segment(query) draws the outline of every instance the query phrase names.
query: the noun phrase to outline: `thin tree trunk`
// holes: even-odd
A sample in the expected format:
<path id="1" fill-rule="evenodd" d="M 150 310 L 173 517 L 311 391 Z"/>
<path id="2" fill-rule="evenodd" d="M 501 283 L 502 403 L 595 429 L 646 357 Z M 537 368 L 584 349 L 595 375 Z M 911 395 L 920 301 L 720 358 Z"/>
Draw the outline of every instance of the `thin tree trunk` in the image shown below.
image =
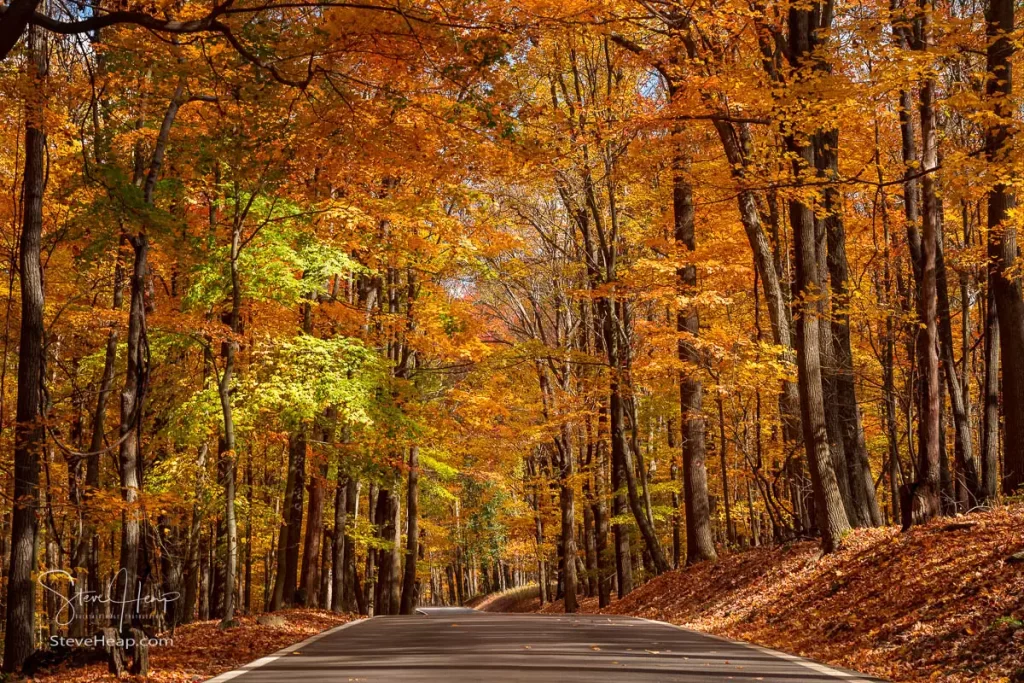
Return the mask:
<path id="1" fill-rule="evenodd" d="M 949 396 L 954 428 L 956 465 L 963 478 L 956 480 L 965 487 L 970 508 L 980 496 L 980 479 L 979 466 L 974 456 L 968 402 L 969 396 L 963 392 L 963 387 L 955 363 L 953 349 L 953 339 L 947 275 L 944 258 L 941 229 L 936 236 L 936 272 L 937 302 L 937 321 L 943 373 L 946 378 L 946 389 Z M 970 320 L 964 320 L 963 324 L 968 325 Z M 936 222 L 941 226 L 941 221 Z"/>
<path id="2" fill-rule="evenodd" d="M 988 306 L 986 311 L 984 349 L 985 361 L 984 401 L 981 450 L 982 486 L 982 494 L 980 502 L 990 504 L 996 500 L 999 494 L 999 393 L 1000 335 L 997 311 L 993 288 L 990 283 L 988 288 L 987 297 Z"/>
<path id="3" fill-rule="evenodd" d="M 184 581 L 185 594 L 182 608 L 178 623 L 190 623 L 194 618 L 197 606 L 200 577 L 200 567 L 202 519 L 201 507 L 199 502 L 201 493 L 201 481 L 206 468 L 206 461 L 209 448 L 207 444 L 202 444 L 198 450 L 196 462 L 199 475 L 196 486 L 196 499 L 192 506 L 185 564 Z"/>
<path id="4" fill-rule="evenodd" d="M 357 553 L 355 538 L 349 533 L 346 526 L 344 553 L 344 587 L 343 610 L 348 611 L 358 610 L 360 614 L 365 614 L 365 606 L 359 585 L 356 567 Z M 350 478 L 346 487 L 345 503 L 346 519 L 351 519 L 354 524 L 357 519 L 360 488 L 359 482 L 354 478 Z"/>
<path id="5" fill-rule="evenodd" d="M 400 610 L 399 614 L 410 615 L 415 612 L 417 605 L 416 585 L 419 536 L 418 518 L 419 510 L 419 493 L 418 480 L 419 474 L 418 445 L 409 447 L 409 466 L 407 500 L 406 561 L 403 579 Z"/>
<path id="6" fill-rule="evenodd" d="M 336 478 L 336 488 L 334 506 L 334 540 L 331 559 L 332 579 L 330 608 L 332 612 L 340 613 L 345 612 L 349 607 L 346 601 L 346 590 L 347 554 L 349 550 L 348 536 L 346 529 L 348 510 L 348 492 L 350 481 L 344 476 L 340 462 Z"/>
<path id="7" fill-rule="evenodd" d="M 377 615 L 376 590 L 376 565 L 378 553 L 377 549 L 368 545 L 364 569 L 364 584 L 363 588 L 365 605 L 368 615 Z M 377 484 L 371 483 L 368 489 L 367 502 L 367 519 L 371 529 L 376 529 L 380 522 L 377 511 L 378 489 Z"/>
<path id="8" fill-rule="evenodd" d="M 287 517 L 288 528 L 286 545 L 281 546 L 285 561 L 283 576 L 283 600 L 286 605 L 296 604 L 296 596 L 298 585 L 300 552 L 302 545 L 302 528 L 304 495 L 305 489 L 307 449 L 307 433 L 301 428 L 289 435 L 290 463 L 289 481 L 292 489 L 290 498 L 291 505 Z M 286 493 L 286 500 L 290 499 Z"/>
<path id="9" fill-rule="evenodd" d="M 559 497 L 561 517 L 561 543 L 563 559 L 563 573 L 564 609 L 566 613 L 575 613 L 579 608 L 577 596 L 577 549 L 575 535 L 575 492 L 573 482 L 575 472 L 572 448 L 567 425 L 562 424 L 562 434 L 558 447 L 560 463 L 559 482 Z"/>
<path id="10" fill-rule="evenodd" d="M 224 611 L 221 624 L 226 627 L 237 625 L 234 615 L 235 604 L 234 600 L 237 565 L 237 522 L 235 508 L 236 484 L 236 442 L 231 399 L 231 385 L 238 346 L 237 336 L 240 328 L 241 288 L 238 266 L 238 259 L 241 246 L 241 226 L 236 223 L 232 232 L 232 241 L 230 253 L 231 297 L 231 307 L 228 321 L 229 337 L 223 344 L 224 363 L 218 388 L 224 423 L 219 455 L 224 476 L 225 502 L 225 516 L 227 543 L 224 585 Z"/>
<path id="11" fill-rule="evenodd" d="M 727 441 L 725 429 L 724 406 L 723 397 L 719 394 L 716 401 L 718 410 L 719 436 L 719 449 L 724 507 L 726 522 L 726 538 L 729 543 L 736 543 L 736 533 L 732 517 L 732 504 L 729 486 L 728 457 Z"/>

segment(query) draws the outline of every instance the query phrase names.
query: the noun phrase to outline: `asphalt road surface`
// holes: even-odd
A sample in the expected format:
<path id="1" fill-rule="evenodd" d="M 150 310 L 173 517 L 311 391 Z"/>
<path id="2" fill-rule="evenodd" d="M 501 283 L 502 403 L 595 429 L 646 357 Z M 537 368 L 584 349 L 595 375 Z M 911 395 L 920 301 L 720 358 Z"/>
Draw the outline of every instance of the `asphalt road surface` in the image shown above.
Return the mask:
<path id="1" fill-rule="evenodd" d="M 662 623 L 635 618 L 594 615 L 549 615 L 485 613 L 463 608 L 425 608 L 416 616 L 379 617 L 350 623 L 240 669 L 218 676 L 210 682 L 263 683 L 433 682 L 442 683 L 577 683 L 597 681 L 693 683 L 697 682 L 752 681 L 815 683 L 841 681 L 860 683 L 879 680 L 753 646 L 726 641 Z"/>

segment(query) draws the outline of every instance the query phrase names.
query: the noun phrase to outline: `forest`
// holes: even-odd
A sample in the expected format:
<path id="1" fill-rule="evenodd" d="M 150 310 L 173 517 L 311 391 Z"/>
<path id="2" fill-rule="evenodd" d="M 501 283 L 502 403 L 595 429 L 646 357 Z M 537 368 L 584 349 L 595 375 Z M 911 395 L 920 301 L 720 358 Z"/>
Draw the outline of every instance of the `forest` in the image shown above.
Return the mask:
<path id="1" fill-rule="evenodd" d="M 1014 20 L 1024 9 L 1012 0 L 4 0 L 0 10 L 0 260 L 3 347 L 0 362 L 0 602 L 4 672 L 17 672 L 55 637 L 84 637 L 110 624 L 110 606 L 139 595 L 115 626 L 156 635 L 199 620 L 234 629 L 242 616 L 301 606 L 363 615 L 412 614 L 419 605 L 458 605 L 478 595 L 529 585 L 573 613 L 585 597 L 605 608 L 663 573 L 752 549 L 814 538 L 827 558 L 860 528 L 920 525 L 1020 501 L 1024 482 L 1024 281 L 1016 233 L 1024 154 L 1020 76 L 1011 68 L 1024 35 Z"/>

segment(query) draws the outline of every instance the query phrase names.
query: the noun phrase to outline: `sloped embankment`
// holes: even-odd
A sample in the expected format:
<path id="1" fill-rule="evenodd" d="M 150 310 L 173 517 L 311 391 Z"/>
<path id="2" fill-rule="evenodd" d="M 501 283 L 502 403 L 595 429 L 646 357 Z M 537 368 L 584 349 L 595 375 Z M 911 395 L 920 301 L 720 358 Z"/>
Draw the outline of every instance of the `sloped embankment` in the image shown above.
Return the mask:
<path id="1" fill-rule="evenodd" d="M 1024 504 L 958 518 L 939 520 L 904 534 L 893 528 L 858 530 L 849 536 L 840 552 L 820 558 L 816 544 L 810 542 L 730 554 L 713 564 L 705 563 L 657 577 L 602 612 L 642 616 L 771 647 L 896 681 L 1024 681 L 1024 564 L 1011 557 L 1024 551 Z M 516 611 L 540 607 L 532 594 L 515 605 Z M 596 602 L 590 598 L 583 603 L 584 611 L 597 611 Z M 561 611 L 561 604 L 547 605 L 543 611 Z"/>

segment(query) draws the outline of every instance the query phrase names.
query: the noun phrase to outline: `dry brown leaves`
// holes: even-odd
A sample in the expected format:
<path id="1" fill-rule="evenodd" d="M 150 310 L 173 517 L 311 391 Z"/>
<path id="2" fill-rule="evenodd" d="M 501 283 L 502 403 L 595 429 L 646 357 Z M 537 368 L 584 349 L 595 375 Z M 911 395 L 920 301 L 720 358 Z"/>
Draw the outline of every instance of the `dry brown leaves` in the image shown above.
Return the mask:
<path id="1" fill-rule="evenodd" d="M 895 528 L 858 530 L 845 539 L 842 551 L 819 559 L 818 545 L 809 542 L 726 555 L 714 564 L 703 564 L 658 577 L 603 611 L 607 613 L 643 616 L 782 650 L 896 681 L 943 681 L 949 683 L 984 681 L 1024 681 L 1024 564 L 1005 563 L 1007 557 L 1024 549 L 1024 504 L 951 520 L 939 520 L 902 534 Z M 594 599 L 583 601 L 583 611 L 598 611 Z M 559 611 L 562 605 L 548 605 L 544 611 Z"/>
<path id="2" fill-rule="evenodd" d="M 151 672 L 148 678 L 135 677 L 127 680 L 163 683 L 177 683 L 202 681 L 240 666 L 350 620 L 352 616 L 317 610 L 298 609 L 277 612 L 286 622 L 280 627 L 257 625 L 255 616 L 240 618 L 241 626 L 224 631 L 217 628 L 218 621 L 200 622 L 178 628 L 173 637 L 173 646 L 151 648 Z M 40 683 L 84 683 L 107 682 L 118 680 L 106 671 L 105 664 L 70 669 L 63 668 L 49 671 L 30 680 Z"/>

